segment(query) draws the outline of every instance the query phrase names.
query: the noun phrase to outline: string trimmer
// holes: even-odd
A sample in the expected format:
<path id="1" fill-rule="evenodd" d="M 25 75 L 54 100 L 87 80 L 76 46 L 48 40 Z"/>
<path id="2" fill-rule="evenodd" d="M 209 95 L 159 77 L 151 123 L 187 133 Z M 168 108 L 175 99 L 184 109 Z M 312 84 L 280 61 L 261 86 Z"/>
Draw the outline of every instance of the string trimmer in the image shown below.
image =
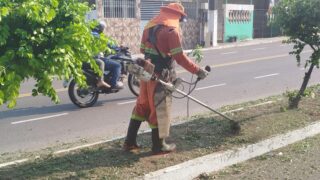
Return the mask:
<path id="1" fill-rule="evenodd" d="M 181 90 L 177 89 L 177 87 L 182 81 L 182 79 L 178 78 L 177 79 L 174 84 L 166 82 L 160 79 L 154 75 L 154 66 L 150 63 L 147 61 L 139 59 L 137 63 L 130 64 L 128 67 L 128 71 L 139 79 L 145 81 L 154 80 L 162 84 L 165 88 L 171 92 L 176 92 L 184 96 L 185 97 L 187 97 L 198 104 L 208 109 L 212 112 L 219 115 L 227 120 L 231 123 L 231 129 L 234 134 L 238 134 L 239 133 L 241 128 L 239 122 L 238 122 L 223 114 L 215 110 L 206 104 L 190 95 L 190 93 L 188 93 L 188 94 Z M 208 72 L 212 71 L 211 70 L 210 66 L 206 66 L 205 69 Z M 197 81 L 201 80 L 198 77 Z M 195 84 L 198 82 L 194 83 Z"/>

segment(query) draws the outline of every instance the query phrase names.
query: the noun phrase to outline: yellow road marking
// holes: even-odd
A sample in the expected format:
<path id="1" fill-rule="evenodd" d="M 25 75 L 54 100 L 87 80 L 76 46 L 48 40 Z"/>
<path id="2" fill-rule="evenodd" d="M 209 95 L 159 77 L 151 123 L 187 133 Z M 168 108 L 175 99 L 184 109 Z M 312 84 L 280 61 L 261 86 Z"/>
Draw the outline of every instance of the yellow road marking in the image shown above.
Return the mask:
<path id="1" fill-rule="evenodd" d="M 246 60 L 242 60 L 234 62 L 220 64 L 214 65 L 209 66 L 212 68 L 224 67 L 228 66 L 241 64 L 255 62 L 268 60 L 273 59 L 285 57 L 290 55 L 287 53 L 285 54 L 283 54 L 271 56 L 256 58 Z M 184 70 L 180 70 L 176 72 L 178 73 L 182 73 L 187 72 L 187 71 L 183 69 Z M 302 54 L 312 52 L 312 50 L 308 50 L 301 53 Z"/>
<path id="2" fill-rule="evenodd" d="M 213 68 L 222 67 L 234 65 L 248 63 L 262 61 L 266 60 L 279 58 L 284 57 L 289 55 L 287 54 L 281 54 L 283 55 L 278 55 L 265 57 L 257 58 L 246 60 L 239 61 L 227 63 L 226 63 L 215 65 L 210 66 Z"/>
<path id="3" fill-rule="evenodd" d="M 282 54 L 280 55 L 270 56 L 258 58 L 255 58 L 246 60 L 242 60 L 234 62 L 220 64 L 214 65 L 209 66 L 212 68 L 224 67 L 234 65 L 248 63 L 262 61 L 267 60 L 289 56 L 289 54 Z M 182 73 L 187 72 L 187 71 L 183 69 L 184 70 L 180 70 L 176 72 L 178 73 Z"/>
<path id="4" fill-rule="evenodd" d="M 28 97 L 32 96 L 32 93 L 23 93 L 25 94 L 20 94 L 18 98 Z M 66 88 L 62 88 L 60 89 L 56 89 L 56 92 L 63 92 L 68 90 Z"/>
<path id="5" fill-rule="evenodd" d="M 262 61 L 273 59 L 285 57 L 290 55 L 287 53 L 285 54 L 278 55 L 263 57 L 250 59 L 246 60 L 242 60 L 234 62 L 220 64 L 214 65 L 209 66 L 212 68 L 214 68 L 223 67 L 235 65 L 248 63 Z M 27 93 L 19 95 L 19 98 L 32 96 L 32 94 L 30 93 Z M 59 92 L 63 92 L 68 90 L 65 88 L 61 89 L 58 89 L 55 91 Z M 183 73 L 188 71 L 185 70 L 180 70 L 176 72 L 179 73 Z M 313 52 L 310 50 L 309 50 L 302 52 L 304 53 Z"/>

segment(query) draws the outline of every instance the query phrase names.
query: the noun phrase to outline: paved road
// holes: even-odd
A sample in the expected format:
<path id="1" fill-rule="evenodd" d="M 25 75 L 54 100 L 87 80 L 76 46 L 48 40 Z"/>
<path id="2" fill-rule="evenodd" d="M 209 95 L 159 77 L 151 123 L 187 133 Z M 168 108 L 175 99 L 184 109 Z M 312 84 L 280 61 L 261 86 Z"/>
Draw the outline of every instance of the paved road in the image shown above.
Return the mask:
<path id="1" fill-rule="evenodd" d="M 117 137 L 125 134 L 131 111 L 134 105 L 135 97 L 126 89 L 116 94 L 108 95 L 102 95 L 97 103 L 94 107 L 85 109 L 80 109 L 73 105 L 69 99 L 66 91 L 62 87 L 62 82 L 56 82 L 55 86 L 59 92 L 61 103 L 57 105 L 53 104 L 49 98 L 40 96 L 36 97 L 30 97 L 31 87 L 34 82 L 29 81 L 23 84 L 17 107 L 13 110 L 9 110 L 3 106 L 0 109 L 0 153 L 20 151 L 32 151 L 51 146 L 53 146 L 58 143 L 68 143 L 86 139 L 92 141 Z M 208 78 L 198 84 L 197 90 L 191 95 L 203 101 L 214 108 L 277 94 L 300 87 L 305 70 L 296 66 L 295 58 L 287 53 L 292 49 L 292 45 L 283 45 L 279 42 L 273 42 L 273 43 L 204 51 L 204 58 L 202 65 L 210 65 L 213 67 L 212 72 Z M 187 116 L 186 99 L 174 100 L 173 111 L 173 116 Z M 194 103 L 190 103 L 190 114 L 206 111 L 206 109 Z M 320 82 L 318 69 L 313 74 L 311 81 L 312 85 Z M 192 77 L 183 70 L 179 69 L 179 76 L 187 80 Z M 310 51 L 306 50 L 302 56 L 306 58 Z M 146 124 L 141 129 L 147 129 Z"/>

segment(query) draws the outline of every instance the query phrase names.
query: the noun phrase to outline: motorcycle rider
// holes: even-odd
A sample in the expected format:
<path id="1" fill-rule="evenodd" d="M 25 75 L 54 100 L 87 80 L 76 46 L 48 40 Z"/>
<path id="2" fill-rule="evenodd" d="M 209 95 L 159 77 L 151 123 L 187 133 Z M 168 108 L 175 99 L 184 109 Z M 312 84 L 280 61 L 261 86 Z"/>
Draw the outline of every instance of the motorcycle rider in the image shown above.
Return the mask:
<path id="1" fill-rule="evenodd" d="M 100 54 L 94 57 L 94 58 L 99 67 L 102 72 L 102 74 L 99 78 L 98 76 L 97 87 L 99 87 L 110 88 L 111 86 L 107 83 L 104 80 L 104 76 L 105 64 L 103 60 L 101 60 L 101 56 Z M 100 33 L 102 33 L 104 28 L 105 28 L 105 24 L 102 20 L 91 32 L 93 36 L 98 38 L 100 37 Z"/>
<path id="2" fill-rule="evenodd" d="M 110 81 L 110 85 L 103 81 L 103 74 L 102 76 L 102 81 L 100 76 L 97 86 L 103 86 L 109 88 L 111 87 L 113 89 L 122 89 L 123 87 L 123 83 L 119 81 L 118 82 L 121 72 L 121 64 L 118 62 L 107 58 L 102 55 L 98 55 L 95 59 L 100 68 L 103 73 L 105 69 L 111 72 L 112 73 L 112 77 Z M 99 21 L 99 23 L 92 31 L 92 35 L 99 38 L 101 33 L 103 33 L 103 32 L 106 27 L 106 23 L 103 21 Z"/>
<path id="3" fill-rule="evenodd" d="M 180 22 L 185 20 L 186 14 L 182 5 L 178 3 L 170 3 L 170 4 L 160 9 L 160 13 L 149 22 L 144 29 L 140 50 L 145 55 L 145 59 L 149 59 L 155 66 L 155 73 L 159 78 L 168 82 L 171 82 L 175 80 L 174 60 L 180 65 L 191 73 L 196 74 L 200 79 L 204 79 L 207 75 L 207 72 L 191 61 L 183 52 L 180 34 Z M 154 155 L 168 153 L 174 151 L 177 145 L 173 144 L 167 144 L 164 139 L 169 136 L 170 124 L 170 111 L 172 98 L 171 94 L 167 92 L 161 84 L 155 81 L 150 81 L 146 82 L 140 81 L 140 94 L 134 107 L 130 121 L 126 138 L 123 146 L 124 150 L 129 151 L 139 148 L 136 141 L 138 130 L 142 121 L 147 121 L 152 130 L 151 134 L 152 138 L 152 151 Z"/>

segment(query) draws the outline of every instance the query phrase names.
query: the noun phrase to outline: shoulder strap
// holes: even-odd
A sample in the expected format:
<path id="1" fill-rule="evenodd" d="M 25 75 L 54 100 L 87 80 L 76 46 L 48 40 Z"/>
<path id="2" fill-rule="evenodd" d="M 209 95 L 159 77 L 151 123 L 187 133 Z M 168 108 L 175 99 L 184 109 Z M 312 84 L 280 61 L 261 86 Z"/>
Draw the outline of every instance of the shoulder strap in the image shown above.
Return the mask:
<path id="1" fill-rule="evenodd" d="M 149 35 L 148 40 L 155 48 L 159 55 L 162 59 L 165 59 L 162 55 L 156 44 L 157 43 L 157 39 L 156 34 L 160 28 L 161 29 L 164 26 L 159 24 L 149 29 Z"/>

